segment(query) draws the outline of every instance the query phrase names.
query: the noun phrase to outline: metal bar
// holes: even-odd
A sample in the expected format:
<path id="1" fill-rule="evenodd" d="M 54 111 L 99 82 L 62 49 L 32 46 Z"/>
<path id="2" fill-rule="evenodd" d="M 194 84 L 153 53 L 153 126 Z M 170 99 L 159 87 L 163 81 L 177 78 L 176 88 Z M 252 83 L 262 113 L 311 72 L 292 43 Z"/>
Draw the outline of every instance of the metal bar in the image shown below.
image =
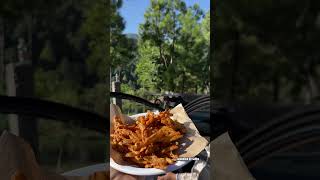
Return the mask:
<path id="1" fill-rule="evenodd" d="M 186 109 L 193 106 L 193 105 L 203 101 L 208 101 L 209 100 L 210 102 L 210 96 L 206 95 L 204 96 L 202 96 L 193 100 L 184 106 L 185 110 Z"/>
<path id="2" fill-rule="evenodd" d="M 310 108 L 304 107 L 302 111 L 301 110 L 293 111 L 292 113 L 288 113 L 285 115 L 268 122 L 259 128 L 255 130 L 239 141 L 235 144 L 239 147 L 242 147 L 260 137 L 264 136 L 274 128 L 275 128 L 282 125 L 280 124 L 285 124 L 289 122 L 293 119 L 296 119 L 300 117 L 304 117 L 307 115 L 315 114 L 320 112 L 320 108 L 316 107 L 317 108 Z"/>
<path id="3" fill-rule="evenodd" d="M 269 146 L 273 146 L 272 145 L 289 138 L 293 138 L 298 135 L 308 133 L 314 131 L 319 131 L 320 129 L 320 125 L 318 124 L 312 124 L 305 127 L 303 127 L 290 131 L 286 133 L 281 134 L 276 137 L 270 139 L 266 141 L 261 142 L 260 145 L 258 145 L 250 150 L 242 154 L 243 158 L 246 158 L 254 155 L 264 151 L 266 148 L 267 150 Z M 313 132 L 314 134 L 320 132 Z"/>
<path id="4" fill-rule="evenodd" d="M 210 109 L 211 104 L 209 103 L 211 102 L 203 102 L 205 103 L 198 104 L 195 106 L 193 106 L 193 107 L 186 110 L 187 114 L 189 114 L 197 110 L 208 108 Z"/>
<path id="5" fill-rule="evenodd" d="M 274 146 L 268 150 L 268 151 L 261 155 L 256 158 L 250 159 L 245 159 L 245 160 L 247 163 L 249 169 L 253 168 L 254 167 L 258 164 L 271 157 L 275 154 L 277 153 L 286 151 L 299 146 L 310 143 L 316 142 L 320 142 L 320 137 L 319 135 L 316 137 L 304 137 L 304 138 L 297 141 L 284 143 L 283 142 L 278 146 Z"/>
<path id="6" fill-rule="evenodd" d="M 123 93 L 119 92 L 110 92 L 110 97 L 113 97 L 123 99 L 131 100 L 145 105 L 162 111 L 163 110 L 165 109 L 162 108 L 157 104 L 152 103 L 147 100 L 144 99 L 139 97 Z"/>
<path id="7" fill-rule="evenodd" d="M 108 116 L 102 116 L 95 113 L 83 110 L 66 105 L 43 100 L 36 99 L 32 98 L 16 97 L 0 96 L 0 113 L 16 114 L 20 114 L 33 116 L 51 119 L 66 122 L 73 120 L 75 124 L 83 128 L 91 129 L 105 134 L 109 133 L 109 120 Z"/>
<path id="8" fill-rule="evenodd" d="M 241 153 L 245 153 L 247 151 L 251 149 L 249 148 L 255 148 L 259 143 L 264 142 L 273 137 L 275 137 L 279 136 L 279 134 L 288 132 L 292 129 L 294 130 L 300 128 L 309 123 L 313 123 L 315 121 L 319 121 L 320 119 L 320 112 L 316 113 L 318 114 L 313 114 L 302 116 L 303 117 L 297 116 L 296 119 L 291 119 L 285 124 L 280 125 L 276 127 L 272 127 L 272 129 L 271 129 L 262 136 L 250 141 L 246 144 L 242 144 L 242 145 L 237 147 L 241 148 Z"/>

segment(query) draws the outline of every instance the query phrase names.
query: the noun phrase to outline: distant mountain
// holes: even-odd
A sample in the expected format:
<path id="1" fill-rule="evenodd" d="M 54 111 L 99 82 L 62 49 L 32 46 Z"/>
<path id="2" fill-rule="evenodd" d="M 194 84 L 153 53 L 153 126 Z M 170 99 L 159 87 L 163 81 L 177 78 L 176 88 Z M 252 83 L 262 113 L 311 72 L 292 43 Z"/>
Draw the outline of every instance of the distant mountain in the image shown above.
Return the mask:
<path id="1" fill-rule="evenodd" d="M 133 39 L 137 40 L 138 38 L 138 34 L 130 33 L 124 35 L 127 35 L 125 36 L 131 39 Z"/>

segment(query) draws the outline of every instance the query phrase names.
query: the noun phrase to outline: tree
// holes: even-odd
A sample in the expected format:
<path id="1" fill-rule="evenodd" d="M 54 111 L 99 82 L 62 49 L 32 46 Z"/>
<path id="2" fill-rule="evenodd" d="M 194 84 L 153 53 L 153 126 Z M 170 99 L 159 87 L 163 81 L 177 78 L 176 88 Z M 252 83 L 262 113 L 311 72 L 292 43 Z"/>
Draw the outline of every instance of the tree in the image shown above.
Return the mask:
<path id="1" fill-rule="evenodd" d="M 196 3 L 193 7 L 189 7 L 185 15 L 180 17 L 181 30 L 180 32 L 181 34 L 179 40 L 179 48 L 178 50 L 180 59 L 177 65 L 183 67 L 180 72 L 181 76 L 179 85 L 181 88 L 181 92 L 185 92 L 185 88 L 195 87 L 194 93 L 198 93 L 199 88 L 202 93 L 206 87 L 207 88 L 209 81 L 208 75 L 209 73 L 209 60 L 208 62 L 209 46 L 208 39 L 205 39 L 207 34 L 203 31 L 203 27 L 202 23 L 206 21 L 210 21 L 209 16 L 205 17 L 208 19 L 204 19 L 204 13 Z"/>
<path id="2" fill-rule="evenodd" d="M 203 89 L 204 80 L 208 82 L 208 78 L 204 78 L 204 73 L 208 73 L 206 66 L 208 69 L 208 59 L 204 57 L 205 51 L 208 51 L 208 46 L 205 42 L 204 34 L 201 27 L 201 21 L 203 18 L 204 14 L 197 4 L 191 7 L 186 7 L 186 4 L 180 0 L 168 1 L 170 0 L 151 0 L 150 6 L 145 13 L 145 22 L 140 25 L 139 33 L 140 38 L 138 47 L 144 49 L 139 51 L 139 59 L 138 64 L 154 64 L 156 76 L 153 75 L 153 72 L 149 72 L 149 77 L 155 77 L 153 80 L 157 89 L 164 91 L 187 92 L 197 92 L 199 87 Z M 140 83 L 145 79 L 147 72 L 138 71 L 137 73 Z M 152 56 L 147 56 L 144 54 L 152 54 Z"/>
<path id="3" fill-rule="evenodd" d="M 202 29 L 206 43 L 209 45 L 210 45 L 210 11 L 206 12 L 206 14 L 204 20 L 202 22 Z"/>
<path id="4" fill-rule="evenodd" d="M 135 72 L 139 77 L 138 82 L 138 84 L 140 84 L 144 90 L 151 91 L 156 90 L 157 87 L 155 82 L 160 80 L 157 77 L 157 66 L 155 63 L 155 59 L 159 56 L 159 52 L 157 48 L 153 46 L 150 46 L 150 42 L 143 42 L 139 47 L 139 62 L 137 65 Z"/>
<path id="5" fill-rule="evenodd" d="M 125 26 L 125 22 L 121 16 L 119 10 L 122 5 L 122 0 L 116 0 L 112 1 L 111 8 L 111 23 L 110 28 L 111 32 L 110 45 L 110 55 L 112 60 L 111 67 L 111 74 L 114 75 L 117 73 L 120 75 L 120 80 L 126 83 L 132 78 L 132 74 L 134 70 L 133 64 L 135 64 L 137 53 L 137 48 L 136 39 L 128 38 L 123 32 Z M 132 85 L 135 86 L 135 84 Z"/>

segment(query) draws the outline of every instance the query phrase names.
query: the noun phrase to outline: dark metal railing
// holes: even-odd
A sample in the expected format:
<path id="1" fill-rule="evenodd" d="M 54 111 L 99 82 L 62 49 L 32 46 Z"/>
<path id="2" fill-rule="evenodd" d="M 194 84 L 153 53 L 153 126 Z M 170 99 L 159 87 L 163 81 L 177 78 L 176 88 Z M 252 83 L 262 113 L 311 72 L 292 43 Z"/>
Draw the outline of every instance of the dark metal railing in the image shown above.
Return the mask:
<path id="1" fill-rule="evenodd" d="M 90 129 L 106 134 L 108 133 L 109 126 L 108 119 L 110 118 L 95 113 L 72 107 L 67 105 L 33 98 L 17 97 L 0 96 L 0 113 L 27 115 L 38 117 L 51 119 L 59 121 L 66 122 L 74 120 L 74 124 L 80 127 Z"/>
<path id="2" fill-rule="evenodd" d="M 256 146 L 258 142 L 263 142 L 270 138 L 277 136 L 277 134 L 283 133 L 289 131 L 289 130 L 298 128 L 309 122 L 316 121 L 318 117 L 320 121 L 320 109 L 316 107 L 310 108 L 306 108 L 305 106 L 302 110 L 298 111 L 291 112 L 284 115 L 264 124 L 259 128 L 253 131 L 245 137 L 240 140 L 237 144 L 242 149 L 242 153 L 246 152 L 247 151 L 251 148 Z M 314 119 L 309 117 L 315 117 L 313 116 L 317 117 Z"/>
<path id="3" fill-rule="evenodd" d="M 122 99 L 130 100 L 135 102 L 140 103 L 145 105 L 162 111 L 163 110 L 164 110 L 159 104 L 153 103 L 149 101 L 139 97 L 132 95 L 119 92 L 110 92 L 110 97 L 112 97 Z"/>

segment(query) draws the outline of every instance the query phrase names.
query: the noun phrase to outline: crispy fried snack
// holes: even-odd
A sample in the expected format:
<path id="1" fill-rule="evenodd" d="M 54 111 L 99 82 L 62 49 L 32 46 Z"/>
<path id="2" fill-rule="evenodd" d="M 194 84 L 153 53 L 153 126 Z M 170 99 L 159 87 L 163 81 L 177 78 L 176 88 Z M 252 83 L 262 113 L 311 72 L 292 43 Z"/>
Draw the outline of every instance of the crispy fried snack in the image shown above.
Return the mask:
<path id="1" fill-rule="evenodd" d="M 105 172 L 101 171 L 102 172 L 96 172 L 91 175 L 90 175 L 89 179 L 90 177 L 90 180 L 109 180 L 110 178 L 109 172 Z"/>
<path id="2" fill-rule="evenodd" d="M 113 149 L 119 152 L 123 155 L 123 159 L 134 164 L 138 165 L 139 167 L 150 168 L 166 169 L 167 166 L 174 163 L 178 157 L 176 151 L 179 147 L 179 143 L 178 140 L 183 137 L 185 130 L 184 126 L 178 122 L 175 121 L 170 118 L 172 116 L 168 110 L 161 112 L 157 115 L 149 111 L 146 116 L 141 116 L 137 118 L 136 124 L 131 125 L 123 124 L 119 117 L 114 117 L 114 131 L 111 135 L 111 145 Z"/>
<path id="3" fill-rule="evenodd" d="M 11 180 L 27 180 L 27 179 L 24 174 L 20 171 L 17 171 L 11 176 Z"/>

